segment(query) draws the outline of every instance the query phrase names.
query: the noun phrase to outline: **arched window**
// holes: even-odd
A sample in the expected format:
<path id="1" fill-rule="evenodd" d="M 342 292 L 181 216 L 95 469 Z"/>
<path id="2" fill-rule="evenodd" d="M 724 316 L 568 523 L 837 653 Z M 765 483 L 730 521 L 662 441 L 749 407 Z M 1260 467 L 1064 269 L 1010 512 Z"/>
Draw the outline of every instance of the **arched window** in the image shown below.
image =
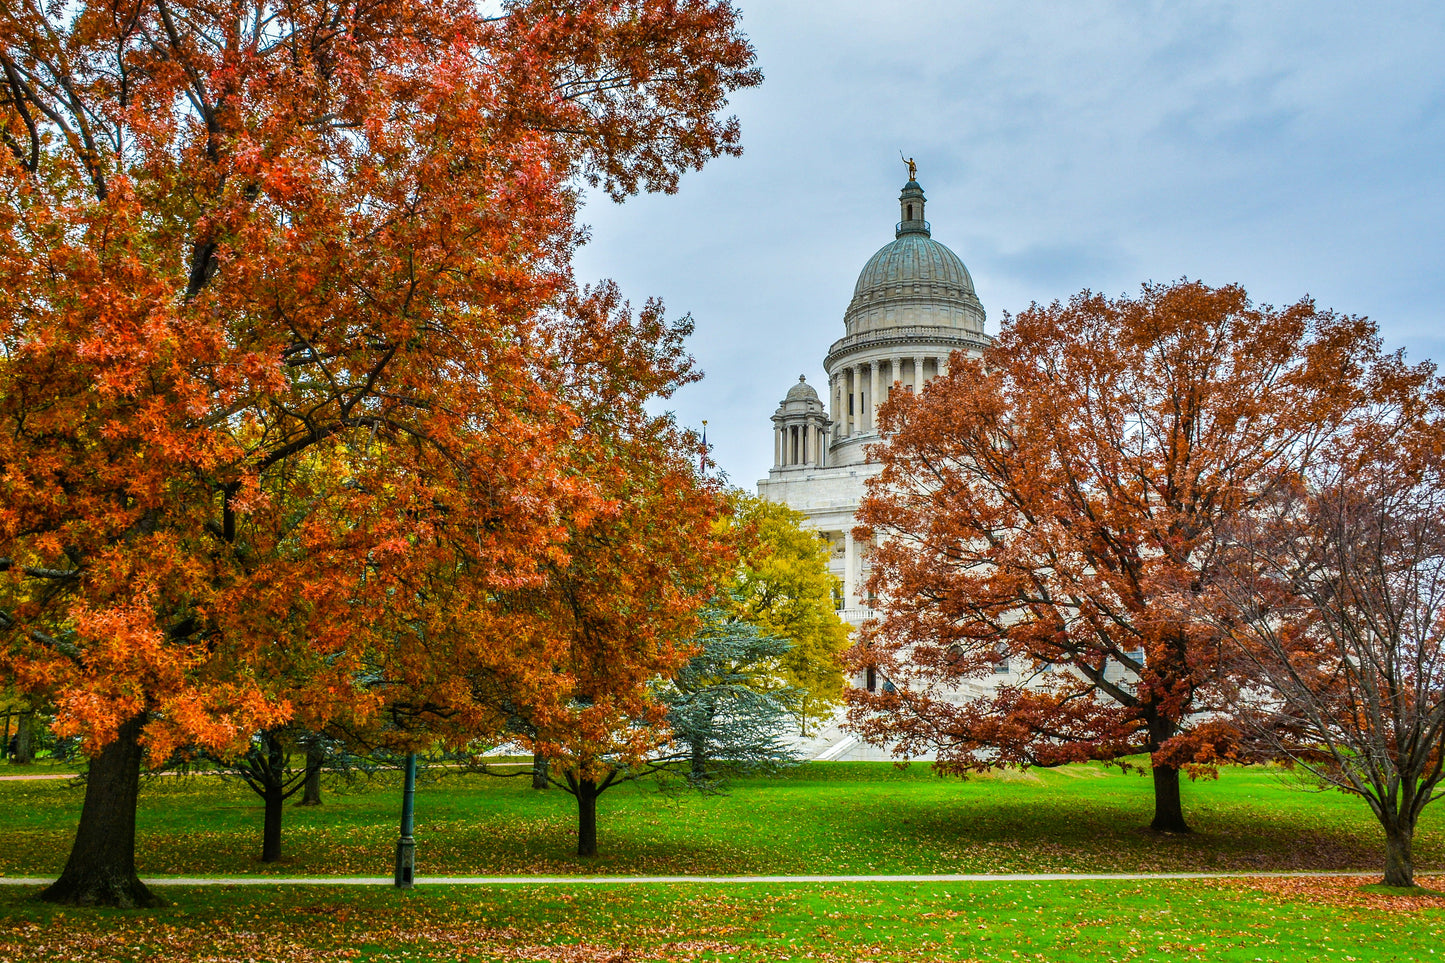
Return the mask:
<path id="1" fill-rule="evenodd" d="M 913 206 L 909 203 L 906 208 L 907 212 L 906 220 L 913 220 Z"/>

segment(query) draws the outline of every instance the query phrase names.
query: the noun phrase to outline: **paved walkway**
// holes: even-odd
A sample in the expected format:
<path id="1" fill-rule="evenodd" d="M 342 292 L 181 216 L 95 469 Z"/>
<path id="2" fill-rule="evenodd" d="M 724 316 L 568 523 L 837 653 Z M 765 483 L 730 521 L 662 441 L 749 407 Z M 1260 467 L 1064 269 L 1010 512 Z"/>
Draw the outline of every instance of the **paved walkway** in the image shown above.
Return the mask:
<path id="1" fill-rule="evenodd" d="M 1193 872 L 1142 874 L 1136 873 L 970 874 L 870 875 L 670 876 L 557 876 L 417 877 L 416 885 L 619 885 L 642 884 L 758 884 L 902 882 L 925 883 L 974 882 L 1119 881 L 1266 878 L 1349 877 L 1375 877 L 1380 871 L 1342 871 L 1338 872 Z M 240 876 L 236 877 L 163 877 L 143 880 L 149 886 L 245 886 L 254 885 L 343 886 L 388 886 L 394 883 L 392 877 L 278 877 Z M 0 877 L 0 885 L 48 885 L 54 878 L 20 877 Z"/>

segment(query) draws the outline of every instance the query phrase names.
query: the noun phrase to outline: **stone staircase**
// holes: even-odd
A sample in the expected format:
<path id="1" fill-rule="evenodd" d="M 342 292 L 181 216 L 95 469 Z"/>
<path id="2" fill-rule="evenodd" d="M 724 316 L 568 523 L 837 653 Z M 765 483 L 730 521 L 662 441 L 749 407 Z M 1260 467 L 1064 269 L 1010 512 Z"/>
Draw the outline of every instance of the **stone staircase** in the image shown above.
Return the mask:
<path id="1" fill-rule="evenodd" d="M 857 736 L 843 729 L 844 712 L 840 709 L 830 721 L 815 729 L 808 736 L 796 735 L 793 745 L 802 761 L 899 761 L 885 748 L 874 746 L 864 742 Z M 919 759 L 932 760 L 931 754 Z"/>

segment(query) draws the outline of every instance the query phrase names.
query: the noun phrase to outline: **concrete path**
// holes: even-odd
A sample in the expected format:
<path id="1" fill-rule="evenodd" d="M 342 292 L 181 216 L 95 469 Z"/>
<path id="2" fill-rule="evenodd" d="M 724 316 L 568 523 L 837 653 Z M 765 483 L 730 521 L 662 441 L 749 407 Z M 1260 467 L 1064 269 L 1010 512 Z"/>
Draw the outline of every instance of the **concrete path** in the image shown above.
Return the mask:
<path id="1" fill-rule="evenodd" d="M 77 778 L 78 773 L 34 773 L 36 774 L 12 775 L 6 775 L 0 776 L 0 781 L 57 780 Z"/>
<path id="2" fill-rule="evenodd" d="M 484 877 L 417 877 L 416 885 L 621 885 L 644 884 L 771 884 L 901 882 L 925 883 L 976 882 L 990 883 L 1064 881 L 1111 881 L 1336 877 L 1371 877 L 1380 875 L 1380 871 L 1348 871 L 1344 872 L 1193 872 L 1148 874 L 1128 873 L 976 874 L 737 876 L 506 876 Z M 238 886 L 271 885 L 321 886 L 391 886 L 392 877 L 242 877 L 168 877 L 143 880 L 149 886 Z M 0 877 L 0 885 L 48 885 L 54 878 L 18 877 Z"/>

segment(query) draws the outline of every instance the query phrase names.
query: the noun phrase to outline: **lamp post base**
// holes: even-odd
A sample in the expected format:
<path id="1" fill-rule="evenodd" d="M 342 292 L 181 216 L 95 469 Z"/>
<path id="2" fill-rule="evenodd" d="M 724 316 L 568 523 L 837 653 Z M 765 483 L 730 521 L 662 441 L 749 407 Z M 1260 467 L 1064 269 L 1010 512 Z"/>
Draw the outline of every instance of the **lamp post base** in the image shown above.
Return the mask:
<path id="1" fill-rule="evenodd" d="M 401 889 L 412 889 L 414 884 L 415 854 L 415 842 L 412 836 L 404 836 L 399 839 L 397 844 L 394 883 L 395 887 Z"/>

